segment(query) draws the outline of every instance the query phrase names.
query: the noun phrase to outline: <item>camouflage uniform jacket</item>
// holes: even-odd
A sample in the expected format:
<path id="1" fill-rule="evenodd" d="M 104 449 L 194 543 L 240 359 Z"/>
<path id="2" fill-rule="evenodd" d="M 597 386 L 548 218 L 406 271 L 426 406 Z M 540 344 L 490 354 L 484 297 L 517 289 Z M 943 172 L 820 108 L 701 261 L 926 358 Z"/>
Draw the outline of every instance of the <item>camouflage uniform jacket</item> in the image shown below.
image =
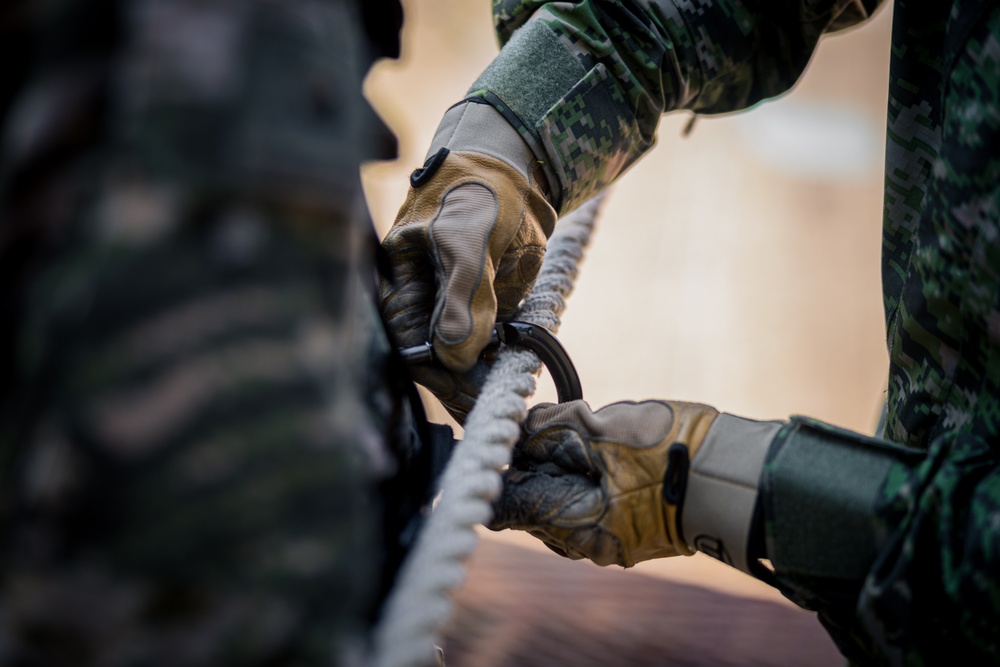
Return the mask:
<path id="1" fill-rule="evenodd" d="M 6 56 L 0 87 L 0 664 L 12 666 L 359 665 L 380 603 L 416 530 L 430 480 L 418 443 L 428 442 L 411 381 L 391 350 L 374 305 L 376 235 L 363 207 L 359 162 L 394 155 L 394 139 L 362 98 L 362 79 L 374 57 L 398 55 L 399 0 L 74 0 L 52 3 L 16 0 L 0 11 L 0 47 Z"/>
<path id="2" fill-rule="evenodd" d="M 875 565 L 857 581 L 829 581 L 801 575 L 774 562 L 779 587 L 799 604 L 816 610 L 845 654 L 858 663 L 937 664 L 960 648 L 976 664 L 1000 661 L 1000 529 L 1000 439 L 1000 37 L 1000 6 L 984 0 L 896 1 L 893 22 L 885 183 L 883 282 L 890 363 L 885 438 L 919 453 L 880 478 L 877 505 L 870 522 L 879 537 Z M 803 71 L 821 35 L 862 22 L 880 4 L 879 0 L 631 0 L 548 3 L 538 0 L 494 0 L 494 21 L 504 49 L 470 89 L 469 99 L 494 105 L 517 127 L 544 164 L 557 209 L 567 212 L 613 181 L 651 146 L 660 114 L 680 108 L 704 115 L 738 110 L 788 90 Z"/>

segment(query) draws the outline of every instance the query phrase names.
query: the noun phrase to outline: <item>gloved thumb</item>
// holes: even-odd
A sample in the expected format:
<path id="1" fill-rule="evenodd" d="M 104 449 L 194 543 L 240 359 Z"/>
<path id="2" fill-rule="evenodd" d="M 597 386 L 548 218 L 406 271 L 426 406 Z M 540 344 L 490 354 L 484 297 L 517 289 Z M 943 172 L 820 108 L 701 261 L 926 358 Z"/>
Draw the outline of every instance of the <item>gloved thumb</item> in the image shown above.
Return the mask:
<path id="1" fill-rule="evenodd" d="M 501 255 L 512 239 L 493 233 L 499 206 L 496 193 L 482 182 L 466 182 L 444 194 L 440 214 L 431 225 L 430 232 L 437 262 L 439 288 L 431 325 L 432 342 L 439 361 L 453 372 L 464 372 L 472 368 L 481 352 L 489 342 L 497 313 L 497 301 L 493 285 L 496 272 L 495 258 Z"/>

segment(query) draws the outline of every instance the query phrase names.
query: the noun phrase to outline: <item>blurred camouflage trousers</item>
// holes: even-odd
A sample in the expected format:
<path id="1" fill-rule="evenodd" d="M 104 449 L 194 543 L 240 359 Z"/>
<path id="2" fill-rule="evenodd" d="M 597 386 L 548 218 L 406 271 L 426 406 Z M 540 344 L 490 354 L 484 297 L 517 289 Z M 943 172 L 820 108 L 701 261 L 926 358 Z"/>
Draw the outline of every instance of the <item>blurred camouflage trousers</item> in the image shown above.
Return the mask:
<path id="1" fill-rule="evenodd" d="M 388 347 L 367 291 L 374 272 L 370 224 L 365 216 L 356 166 L 364 159 L 384 156 L 392 141 L 360 97 L 361 78 L 374 57 L 392 52 L 364 29 L 361 2 L 193 1 L 13 3 L 0 16 L 0 41 L 22 54 L 3 79 L 0 249 L 2 470 L 0 601 L 0 663 L 7 665 L 270 665 L 351 664 L 358 661 L 385 582 L 384 511 L 380 486 L 395 472 L 411 426 L 405 400 L 386 364 Z"/>

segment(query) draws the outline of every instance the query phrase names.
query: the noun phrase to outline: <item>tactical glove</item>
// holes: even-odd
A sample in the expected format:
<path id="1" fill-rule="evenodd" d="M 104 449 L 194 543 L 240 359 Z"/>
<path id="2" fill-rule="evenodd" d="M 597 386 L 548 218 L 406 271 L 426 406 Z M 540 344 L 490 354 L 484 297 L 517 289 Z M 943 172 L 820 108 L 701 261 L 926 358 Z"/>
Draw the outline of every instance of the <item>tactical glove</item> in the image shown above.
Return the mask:
<path id="1" fill-rule="evenodd" d="M 431 341 L 440 366 L 429 364 L 414 368 L 414 379 L 434 392 L 460 421 L 471 407 L 486 372 L 482 363 L 476 364 L 497 320 L 511 320 L 536 279 L 556 216 L 538 180 L 537 160 L 515 130 L 492 107 L 468 102 L 448 110 L 438 130 L 424 166 L 411 174 L 411 190 L 383 244 L 392 270 L 391 278 L 382 278 L 379 307 L 397 344 L 405 347 Z"/>
<path id="2" fill-rule="evenodd" d="M 781 424 L 756 422 L 723 414 L 701 404 L 659 401 L 615 403 L 594 412 L 582 400 L 556 405 L 540 405 L 531 410 L 525 423 L 489 527 L 495 530 L 510 528 L 528 531 L 556 552 L 573 559 L 588 558 L 600 565 L 617 564 L 628 567 L 646 559 L 693 554 L 698 548 L 749 573 L 748 549 L 757 493 L 757 482 L 769 444 Z"/>

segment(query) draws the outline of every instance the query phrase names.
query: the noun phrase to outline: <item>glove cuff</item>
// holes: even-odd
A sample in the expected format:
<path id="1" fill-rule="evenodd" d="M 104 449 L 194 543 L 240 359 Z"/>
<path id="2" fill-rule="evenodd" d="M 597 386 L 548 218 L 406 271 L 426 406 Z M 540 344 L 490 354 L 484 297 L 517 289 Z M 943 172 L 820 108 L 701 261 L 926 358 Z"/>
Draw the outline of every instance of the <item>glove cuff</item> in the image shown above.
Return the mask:
<path id="1" fill-rule="evenodd" d="M 679 527 L 687 545 L 752 575 L 752 559 L 748 555 L 761 471 L 771 444 L 783 423 L 755 421 L 721 413 L 712 425 L 691 461 Z"/>
<path id="2" fill-rule="evenodd" d="M 427 154 L 428 160 L 443 149 L 458 152 L 472 152 L 488 155 L 504 162 L 516 170 L 551 203 L 548 183 L 540 164 L 528 145 L 520 135 L 498 111 L 488 104 L 466 101 L 451 107 L 444 115 L 436 131 Z"/>

